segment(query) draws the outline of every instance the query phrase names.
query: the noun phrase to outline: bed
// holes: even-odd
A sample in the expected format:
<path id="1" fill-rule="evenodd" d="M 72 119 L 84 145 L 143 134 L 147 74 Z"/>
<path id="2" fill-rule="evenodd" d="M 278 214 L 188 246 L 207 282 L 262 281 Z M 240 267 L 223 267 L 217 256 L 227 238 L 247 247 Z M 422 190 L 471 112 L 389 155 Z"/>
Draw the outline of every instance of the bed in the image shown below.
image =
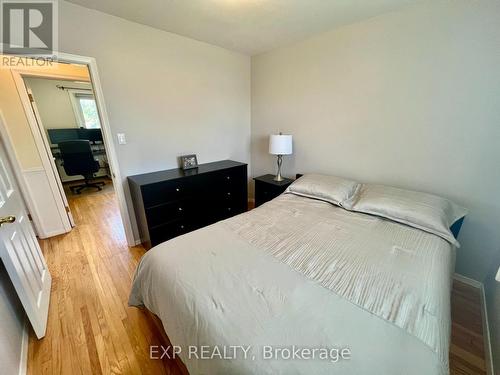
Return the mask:
<path id="1" fill-rule="evenodd" d="M 146 308 L 160 318 L 171 342 L 178 347 L 180 357 L 191 374 L 420 374 L 437 375 L 448 374 L 448 356 L 450 333 L 450 290 L 457 243 L 451 233 L 442 234 L 435 228 L 426 228 L 421 216 L 399 218 L 386 208 L 379 214 L 370 202 L 364 204 L 360 197 L 373 197 L 378 188 L 355 183 L 348 185 L 327 177 L 313 175 L 295 190 L 293 184 L 285 194 L 251 211 L 165 242 L 148 251 L 139 264 L 132 287 L 129 305 Z M 423 210 L 436 209 L 437 215 L 447 214 L 447 219 L 442 224 L 449 228 L 465 215 L 465 211 L 445 200 L 446 210 L 425 196 Z M 397 210 L 402 210 L 402 197 L 397 196 Z M 388 197 L 377 199 L 385 205 Z M 415 226 L 403 221 L 415 220 Z"/>

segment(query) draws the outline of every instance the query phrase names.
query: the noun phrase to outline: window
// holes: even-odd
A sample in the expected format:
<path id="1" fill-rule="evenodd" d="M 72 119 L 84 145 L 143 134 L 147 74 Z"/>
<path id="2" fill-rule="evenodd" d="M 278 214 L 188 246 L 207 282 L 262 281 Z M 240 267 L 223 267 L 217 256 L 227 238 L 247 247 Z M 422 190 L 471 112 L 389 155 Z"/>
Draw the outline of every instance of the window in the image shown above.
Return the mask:
<path id="1" fill-rule="evenodd" d="M 98 112 L 95 100 L 93 95 L 87 91 L 79 90 L 72 90 L 69 94 L 72 102 L 75 114 L 79 127 L 90 129 L 97 129 L 101 128 Z"/>
<path id="2" fill-rule="evenodd" d="M 83 122 L 83 127 L 91 129 L 101 128 L 97 109 L 95 99 L 90 95 L 85 96 L 83 95 L 77 95 L 77 101 Z"/>

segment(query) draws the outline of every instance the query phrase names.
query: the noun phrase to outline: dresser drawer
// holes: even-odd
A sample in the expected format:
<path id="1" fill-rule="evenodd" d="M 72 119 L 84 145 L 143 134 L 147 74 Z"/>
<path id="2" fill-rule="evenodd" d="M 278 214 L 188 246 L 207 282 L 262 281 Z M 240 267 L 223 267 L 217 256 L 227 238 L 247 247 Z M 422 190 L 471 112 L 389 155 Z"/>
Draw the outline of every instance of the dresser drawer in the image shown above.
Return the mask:
<path id="1" fill-rule="evenodd" d="M 261 177 L 255 178 L 255 206 L 257 207 L 275 198 L 284 192 L 287 188 L 293 181 L 286 179 L 281 182 L 275 182 L 272 175 L 266 175 Z"/>
<path id="2" fill-rule="evenodd" d="M 213 200 L 220 202 L 229 202 L 246 200 L 246 189 L 244 189 L 240 186 L 224 186 L 217 190 L 212 193 Z"/>
<path id="3" fill-rule="evenodd" d="M 187 217 L 191 212 L 191 202 L 188 200 L 179 200 L 149 207 L 145 209 L 148 226 L 153 227 L 171 221 Z"/>
<path id="4" fill-rule="evenodd" d="M 244 182 L 245 184 L 247 179 L 246 168 L 232 168 L 219 172 L 216 177 L 220 188 L 232 186 L 241 186 Z"/>
<path id="5" fill-rule="evenodd" d="M 151 246 L 155 246 L 163 242 L 196 229 L 196 226 L 190 220 L 186 219 L 179 219 L 162 225 L 151 228 L 150 230 Z"/>
<path id="6" fill-rule="evenodd" d="M 174 180 L 165 182 L 148 185 L 142 187 L 142 192 L 144 207 L 147 208 L 153 206 L 180 199 L 188 196 L 190 184 L 185 180 Z"/>
<path id="7" fill-rule="evenodd" d="M 275 198 L 286 190 L 286 187 L 279 187 L 262 183 L 256 180 L 255 185 L 255 189 L 256 199 L 260 200 L 261 201 L 266 202 Z"/>
<path id="8" fill-rule="evenodd" d="M 190 182 L 193 186 L 191 190 L 193 198 L 197 198 L 204 197 L 204 199 L 214 199 L 219 200 L 223 198 L 229 199 L 238 195 L 238 193 L 246 195 L 246 187 L 247 181 L 246 172 L 246 168 L 232 168 L 225 170 L 219 171 L 209 174 L 199 175 L 192 178 Z"/>
<path id="9" fill-rule="evenodd" d="M 226 202 L 232 202 L 240 200 L 242 196 L 241 192 L 237 190 L 232 190 L 228 189 L 228 191 L 222 191 L 217 194 L 216 197 L 219 201 Z"/>
<path id="10" fill-rule="evenodd" d="M 247 206 L 246 208 L 247 203 L 241 201 L 225 201 L 219 202 L 218 207 L 217 205 L 218 219 L 221 220 L 226 219 L 233 216 L 240 214 L 247 211 Z"/>

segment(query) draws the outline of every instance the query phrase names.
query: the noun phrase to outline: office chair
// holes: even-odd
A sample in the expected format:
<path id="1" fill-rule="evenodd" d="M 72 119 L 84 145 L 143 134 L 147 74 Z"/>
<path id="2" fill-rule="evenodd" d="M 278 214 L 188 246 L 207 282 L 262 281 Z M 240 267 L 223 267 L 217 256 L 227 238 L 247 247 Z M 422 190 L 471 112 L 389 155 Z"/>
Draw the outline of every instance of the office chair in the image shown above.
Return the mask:
<path id="1" fill-rule="evenodd" d="M 80 194 L 83 189 L 90 187 L 97 188 L 99 191 L 103 189 L 100 187 L 106 184 L 103 182 L 91 182 L 95 178 L 94 174 L 100 169 L 99 162 L 94 159 L 94 158 L 89 140 L 73 140 L 69 141 L 58 142 L 58 146 L 60 150 L 64 169 L 68 176 L 82 175 L 84 178 L 84 184 L 69 187 L 73 193 Z"/>

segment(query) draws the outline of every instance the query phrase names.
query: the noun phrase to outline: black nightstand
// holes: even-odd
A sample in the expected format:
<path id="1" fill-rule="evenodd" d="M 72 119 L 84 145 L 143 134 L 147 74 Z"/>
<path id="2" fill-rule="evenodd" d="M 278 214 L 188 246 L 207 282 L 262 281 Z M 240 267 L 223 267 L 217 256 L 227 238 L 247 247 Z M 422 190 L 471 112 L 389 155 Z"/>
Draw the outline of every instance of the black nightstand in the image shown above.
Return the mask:
<path id="1" fill-rule="evenodd" d="M 283 193 L 286 189 L 294 180 L 288 179 L 286 178 L 282 181 L 274 181 L 274 175 L 268 174 L 254 178 L 255 182 L 255 207 L 257 207 L 264 203 L 273 199 Z"/>

